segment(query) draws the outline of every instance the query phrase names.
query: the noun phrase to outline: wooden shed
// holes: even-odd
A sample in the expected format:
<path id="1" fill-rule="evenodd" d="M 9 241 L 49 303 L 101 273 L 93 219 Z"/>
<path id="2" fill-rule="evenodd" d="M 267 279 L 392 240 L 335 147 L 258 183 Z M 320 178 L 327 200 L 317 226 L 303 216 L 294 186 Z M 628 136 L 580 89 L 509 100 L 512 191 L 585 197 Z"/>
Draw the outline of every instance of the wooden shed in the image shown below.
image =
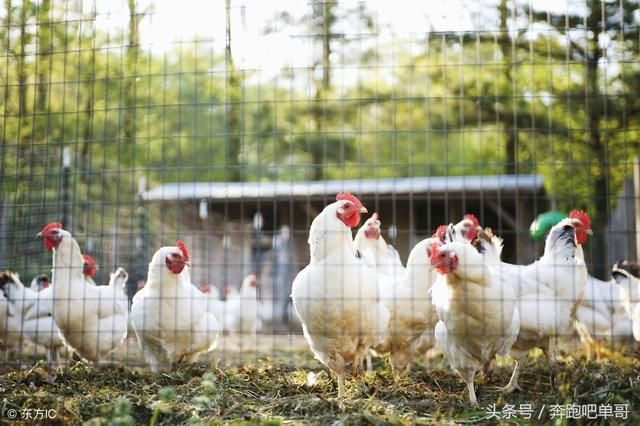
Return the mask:
<path id="1" fill-rule="evenodd" d="M 307 237 L 310 223 L 323 206 L 334 201 L 337 193 L 347 191 L 359 197 L 371 213 L 377 211 L 381 217 L 385 240 L 397 248 L 404 263 L 414 243 L 430 235 L 438 225 L 458 221 L 467 212 L 474 213 L 484 226 L 490 226 L 505 239 L 504 259 L 513 262 L 527 262 L 536 258 L 540 245 L 533 245 L 528 236 L 529 226 L 538 213 L 549 209 L 541 175 L 500 175 L 496 176 L 466 176 L 295 182 L 209 182 L 167 183 L 142 193 L 141 198 L 147 204 L 157 204 L 161 211 L 163 227 L 176 230 L 180 238 L 186 241 L 192 252 L 192 281 L 196 284 L 208 283 L 221 289 L 228 285 L 237 287 L 244 276 L 252 271 L 260 274 L 261 296 L 267 318 L 280 322 L 287 319 L 287 306 L 291 282 L 298 270 L 308 263 Z"/>

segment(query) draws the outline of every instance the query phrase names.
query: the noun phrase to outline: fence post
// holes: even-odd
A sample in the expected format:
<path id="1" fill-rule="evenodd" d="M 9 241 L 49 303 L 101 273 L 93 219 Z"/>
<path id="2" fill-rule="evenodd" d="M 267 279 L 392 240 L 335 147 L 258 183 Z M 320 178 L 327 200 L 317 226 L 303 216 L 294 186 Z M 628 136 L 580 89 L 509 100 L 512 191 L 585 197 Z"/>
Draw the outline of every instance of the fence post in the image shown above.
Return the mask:
<path id="1" fill-rule="evenodd" d="M 634 157 L 633 187 L 634 206 L 635 220 L 635 259 L 637 260 L 640 255 L 640 155 L 636 154 Z"/>

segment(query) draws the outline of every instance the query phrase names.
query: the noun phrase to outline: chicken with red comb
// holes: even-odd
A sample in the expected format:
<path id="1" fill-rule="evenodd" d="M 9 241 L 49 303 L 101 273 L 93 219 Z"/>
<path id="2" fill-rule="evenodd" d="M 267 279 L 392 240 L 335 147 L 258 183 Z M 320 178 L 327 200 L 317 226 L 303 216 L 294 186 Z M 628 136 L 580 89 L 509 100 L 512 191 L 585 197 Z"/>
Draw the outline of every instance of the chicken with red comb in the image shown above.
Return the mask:
<path id="1" fill-rule="evenodd" d="M 341 401 L 345 395 L 345 378 L 347 365 L 351 364 L 355 376 L 361 372 L 364 358 L 370 348 L 383 338 L 389 321 L 389 312 L 380 301 L 375 273 L 355 256 L 351 228 L 357 226 L 360 220 L 360 214 L 366 211 L 358 199 L 350 194 L 341 194 L 336 197 L 337 201 L 326 206 L 313 220 L 309 233 L 310 263 L 296 277 L 292 285 L 292 298 L 295 310 L 302 324 L 305 339 L 317 359 L 338 376 L 338 396 Z"/>
<path id="2" fill-rule="evenodd" d="M 587 236 L 592 234 L 591 225 L 591 221 L 588 215 L 585 211 L 581 210 L 572 210 L 569 215 L 569 219 L 576 219 L 579 221 L 574 223 L 576 230 L 576 236 L 578 244 L 582 245 L 586 243 L 587 239 Z"/>
<path id="3" fill-rule="evenodd" d="M 453 238 L 453 241 L 468 242 L 472 242 L 477 236 L 480 226 L 478 219 L 472 214 L 465 214 L 460 222 L 454 225 L 450 225 L 448 228 L 451 232 L 450 238 Z"/>
<path id="4" fill-rule="evenodd" d="M 576 318 L 575 327 L 581 342 L 586 348 L 587 358 L 591 358 L 594 351 L 597 357 L 600 357 L 601 350 L 607 342 L 614 343 L 616 339 L 628 338 L 633 329 L 633 324 L 626 316 L 623 299 L 617 287 L 612 287 L 612 282 L 606 282 L 588 274 L 582 300 L 576 311 Z M 591 221 L 586 211 L 573 209 L 568 215 L 575 229 L 576 239 L 578 245 L 575 257 L 584 263 L 584 254 L 582 246 L 586 243 L 588 235 L 592 235 Z"/>
<path id="5" fill-rule="evenodd" d="M 109 286 L 87 286 L 84 274 L 84 260 L 78 244 L 70 232 L 62 228 L 59 223 L 50 223 L 37 235 L 43 239 L 46 248 L 53 251 L 52 283 L 53 317 L 68 346 L 84 359 L 96 362 L 123 341 L 127 334 L 128 312 L 128 301 L 124 291 L 129 276 L 121 267 L 112 275 Z"/>
<path id="6" fill-rule="evenodd" d="M 573 328 L 576 321 L 576 312 L 583 299 L 587 277 L 586 266 L 579 256 L 580 246 L 577 242 L 577 227 L 582 224 L 577 219 L 565 218 L 551 228 L 546 240 L 543 256 L 537 261 L 528 265 L 512 265 L 499 260 L 502 241 L 489 235 L 483 235 L 477 246 L 485 261 L 489 263 L 491 271 L 515 290 L 521 321 L 520 331 L 511 351 L 511 355 L 515 362 L 515 367 L 509 382 L 503 390 L 508 393 L 519 389 L 519 375 L 529 351 L 539 347 L 547 357 L 552 373 L 552 386 L 555 378 L 555 353 L 556 337 L 561 336 L 567 337 L 573 335 Z"/>
<path id="7" fill-rule="evenodd" d="M 475 374 L 494 359 L 496 355 L 508 356 L 520 329 L 520 314 L 516 305 L 514 291 L 508 283 L 504 283 L 497 275 L 493 273 L 473 246 L 467 242 L 451 242 L 443 245 L 437 243 L 432 246 L 430 263 L 440 274 L 432 288 L 431 295 L 440 321 L 435 326 L 435 338 L 450 365 L 467 384 L 470 402 L 474 406 L 478 404 L 475 392 L 474 381 Z"/>
<path id="8" fill-rule="evenodd" d="M 94 259 L 91 255 L 87 254 L 82 254 L 83 262 L 83 273 L 86 280 L 88 284 L 95 286 L 96 284 L 94 278 L 97 272 L 97 265 Z"/>
<path id="9" fill-rule="evenodd" d="M 57 222 L 52 222 L 45 226 L 40 233 L 37 234 L 37 237 L 42 238 L 46 249 L 50 251 L 59 246 L 61 238 L 59 231 L 63 229 L 62 224 Z"/>
<path id="10" fill-rule="evenodd" d="M 189 255 L 185 244 L 179 240 L 175 246 L 162 247 L 155 252 L 149 264 L 146 285 L 134 296 L 131 311 L 131 320 L 144 358 L 154 372 L 171 370 L 173 363 L 194 362 L 201 353 L 215 349 L 220 328 L 216 315 L 207 312 L 207 297 L 191 283 L 189 273 Z"/>
<path id="11" fill-rule="evenodd" d="M 362 213 L 367 213 L 367 209 L 364 207 L 359 199 L 350 193 L 338 193 L 335 200 L 342 203 L 336 213 L 337 217 L 347 226 L 354 229 L 360 222 Z"/>

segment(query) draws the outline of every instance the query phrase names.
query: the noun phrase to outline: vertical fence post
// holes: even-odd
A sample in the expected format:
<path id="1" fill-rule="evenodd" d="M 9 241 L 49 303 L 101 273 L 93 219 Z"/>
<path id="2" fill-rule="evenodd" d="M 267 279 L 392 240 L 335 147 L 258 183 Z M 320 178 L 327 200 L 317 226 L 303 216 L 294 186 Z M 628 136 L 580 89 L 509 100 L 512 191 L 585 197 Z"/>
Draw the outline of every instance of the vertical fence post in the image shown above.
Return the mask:
<path id="1" fill-rule="evenodd" d="M 633 190 L 634 203 L 635 219 L 635 259 L 639 259 L 637 258 L 640 257 L 640 155 L 636 154 L 634 157 Z"/>

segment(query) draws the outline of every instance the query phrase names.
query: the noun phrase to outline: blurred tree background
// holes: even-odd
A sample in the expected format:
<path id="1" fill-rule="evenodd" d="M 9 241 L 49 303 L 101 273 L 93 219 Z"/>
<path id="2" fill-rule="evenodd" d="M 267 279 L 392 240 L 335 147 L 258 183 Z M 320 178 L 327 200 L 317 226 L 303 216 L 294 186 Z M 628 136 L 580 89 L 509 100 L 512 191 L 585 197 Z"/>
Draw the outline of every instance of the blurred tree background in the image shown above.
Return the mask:
<path id="1" fill-rule="evenodd" d="M 473 31 L 446 31 L 425 27 L 423 33 L 380 38 L 380 17 L 370 12 L 366 1 L 310 0 L 305 14 L 278 13 L 259 30 L 265 34 L 288 32 L 307 41 L 309 49 L 308 67 L 286 67 L 265 82 L 260 69 L 241 66 L 233 52 L 234 7 L 260 7 L 229 0 L 219 2 L 219 14 L 226 17 L 226 48 L 221 51 L 205 40 L 183 40 L 160 54 L 140 40 L 140 24 L 154 15 L 154 3 L 145 7 L 127 0 L 129 22 L 118 31 L 105 31 L 95 23 L 99 13 L 94 3 L 76 0 L 4 0 L 0 9 L 0 109 L 1 113 L 0 189 L 0 253 L 12 253 L 12 268 L 28 272 L 31 260 L 45 255 L 37 244 L 25 244 L 46 221 L 63 219 L 84 244 L 106 252 L 121 244 L 131 245 L 126 255 L 138 263 L 146 243 L 133 237 L 147 213 L 137 205 L 139 186 L 173 182 L 218 181 L 274 181 L 455 175 L 543 174 L 547 191 L 560 209 L 585 208 L 593 215 L 595 230 L 606 225 L 624 180 L 632 174 L 631 158 L 640 151 L 637 132 L 640 111 L 639 6 L 636 0 L 581 0 L 561 15 L 536 9 L 527 1 L 495 0 L 477 14 Z M 72 171 L 64 184 L 63 149 L 68 147 Z M 122 239 L 105 245 L 102 239 L 112 232 Z M 595 239 L 596 248 L 606 243 Z"/>

